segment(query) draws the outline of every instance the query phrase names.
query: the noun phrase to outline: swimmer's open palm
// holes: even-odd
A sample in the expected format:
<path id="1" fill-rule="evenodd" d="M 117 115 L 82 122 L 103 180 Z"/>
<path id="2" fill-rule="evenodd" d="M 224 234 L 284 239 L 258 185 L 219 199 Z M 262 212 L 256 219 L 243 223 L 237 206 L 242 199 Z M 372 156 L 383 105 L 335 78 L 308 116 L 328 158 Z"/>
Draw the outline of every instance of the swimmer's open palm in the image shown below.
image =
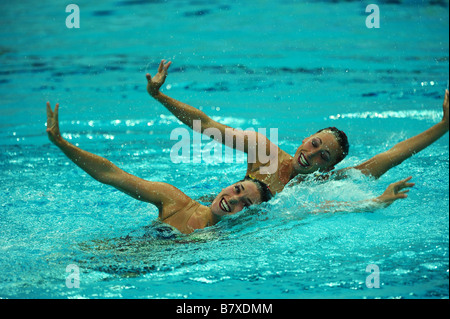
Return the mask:
<path id="1" fill-rule="evenodd" d="M 156 96 L 159 92 L 161 86 L 163 85 L 168 74 L 168 68 L 170 67 L 171 63 L 170 61 L 166 63 L 166 60 L 162 60 L 160 63 L 158 70 L 158 73 L 152 78 L 150 74 L 148 73 L 146 74 L 147 82 L 148 80 L 147 89 L 148 93 L 152 96 Z"/>
<path id="2" fill-rule="evenodd" d="M 409 177 L 405 179 L 389 185 L 383 194 L 377 198 L 377 200 L 387 206 L 391 205 L 393 202 L 399 199 L 407 198 L 406 192 L 407 194 L 410 190 L 408 189 L 405 190 L 403 189 L 411 187 L 415 185 L 414 183 L 409 183 L 412 177 Z"/>
<path id="3" fill-rule="evenodd" d="M 47 102 L 47 127 L 46 131 L 51 142 L 55 144 L 56 144 L 62 139 L 59 128 L 58 111 L 59 113 L 59 106 L 58 102 L 55 106 L 55 110 L 53 111 L 51 107 L 50 102 Z"/>

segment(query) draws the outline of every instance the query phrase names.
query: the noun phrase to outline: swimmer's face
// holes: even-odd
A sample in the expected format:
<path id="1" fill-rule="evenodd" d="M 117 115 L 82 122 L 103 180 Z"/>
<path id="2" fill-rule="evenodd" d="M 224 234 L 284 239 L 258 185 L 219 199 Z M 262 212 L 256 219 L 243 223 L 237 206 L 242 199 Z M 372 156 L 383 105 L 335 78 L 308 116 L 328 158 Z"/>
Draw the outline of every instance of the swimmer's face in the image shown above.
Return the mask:
<path id="1" fill-rule="evenodd" d="M 343 152 L 334 134 L 329 131 L 321 131 L 303 140 L 293 159 L 293 166 L 295 171 L 299 174 L 309 174 L 316 171 L 327 172 L 333 169 L 338 157 Z"/>
<path id="2" fill-rule="evenodd" d="M 255 183 L 251 181 L 241 181 L 223 189 L 219 195 L 215 198 L 210 207 L 212 211 L 215 215 L 222 216 L 236 213 L 247 207 L 252 205 L 261 203 L 261 196 L 259 191 Z"/>

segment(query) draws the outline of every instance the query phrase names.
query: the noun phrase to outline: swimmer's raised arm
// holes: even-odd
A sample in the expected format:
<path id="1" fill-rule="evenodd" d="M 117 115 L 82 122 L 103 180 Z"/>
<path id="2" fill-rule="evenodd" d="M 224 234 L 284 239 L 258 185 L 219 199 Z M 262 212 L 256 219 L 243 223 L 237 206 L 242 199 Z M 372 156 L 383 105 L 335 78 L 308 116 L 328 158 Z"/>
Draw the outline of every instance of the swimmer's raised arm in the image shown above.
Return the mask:
<path id="1" fill-rule="evenodd" d="M 446 89 L 443 105 L 443 117 L 441 121 L 425 131 L 415 136 L 401 142 L 397 144 L 388 151 L 381 153 L 366 161 L 354 167 L 354 168 L 359 170 L 364 174 L 378 178 L 390 169 L 398 165 L 408 158 L 424 149 L 439 139 L 449 131 L 449 91 Z"/>
<path id="2" fill-rule="evenodd" d="M 414 183 L 409 183 L 412 177 L 405 178 L 406 179 L 390 184 L 382 195 L 372 199 L 355 202 L 334 202 L 330 201 L 325 203 L 318 206 L 317 210 L 314 210 L 313 213 L 317 213 L 332 212 L 332 213 L 339 212 L 370 212 L 374 211 L 378 209 L 385 208 L 389 206 L 394 202 L 399 199 L 403 199 L 407 198 L 407 194 L 410 190 L 404 188 L 409 188 L 414 186 Z"/>
<path id="3" fill-rule="evenodd" d="M 214 121 L 203 112 L 194 107 L 170 97 L 160 91 L 160 89 L 164 82 L 168 74 L 168 70 L 171 64 L 170 60 L 167 64 L 166 61 L 162 60 L 159 66 L 157 74 L 152 78 L 149 73 L 146 74 L 147 82 L 147 90 L 150 95 L 164 106 L 183 123 L 193 129 L 194 129 L 194 121 L 199 120 L 201 123 L 201 132 L 203 133 L 205 129 L 213 127 L 217 128 L 222 131 L 226 126 Z"/>
<path id="4" fill-rule="evenodd" d="M 65 140 L 60 133 L 58 117 L 59 109 L 59 104 L 56 104 L 54 112 L 52 109 L 49 102 L 47 102 L 47 133 L 50 141 L 58 147 L 72 161 L 92 177 L 102 183 L 112 186 L 136 199 L 153 204 L 158 207 L 160 213 L 160 217 L 164 217 L 164 213 L 178 208 L 184 207 L 191 199 L 186 195 L 175 187 L 165 183 L 147 181 L 132 175 L 124 171 L 108 160 L 104 158 L 81 149 Z"/>
<path id="5" fill-rule="evenodd" d="M 158 73 L 152 78 L 151 74 L 146 73 L 147 83 L 147 90 L 150 95 L 164 106 L 183 123 L 194 130 L 199 130 L 199 132 L 215 139 L 216 141 L 235 149 L 248 153 L 253 144 L 252 141 L 265 145 L 267 153 L 271 152 L 269 147 L 273 146 L 265 136 L 254 131 L 250 131 L 238 130 L 213 120 L 202 111 L 194 107 L 170 97 L 160 91 L 161 86 L 163 85 L 168 74 L 168 70 L 172 62 L 167 62 L 162 60 L 158 69 Z M 216 129 L 221 134 L 213 134 L 211 129 Z M 198 128 L 194 121 L 199 121 Z M 227 134 L 229 138 L 227 140 Z"/>

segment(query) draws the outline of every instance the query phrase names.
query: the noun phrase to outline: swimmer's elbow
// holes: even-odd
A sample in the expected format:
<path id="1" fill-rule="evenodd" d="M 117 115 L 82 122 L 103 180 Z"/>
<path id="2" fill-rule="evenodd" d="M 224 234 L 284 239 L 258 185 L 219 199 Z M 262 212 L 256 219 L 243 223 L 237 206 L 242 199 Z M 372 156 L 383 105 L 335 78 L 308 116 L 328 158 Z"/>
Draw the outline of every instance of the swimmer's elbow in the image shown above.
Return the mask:
<path id="1" fill-rule="evenodd" d="M 92 177 L 102 184 L 110 185 L 111 186 L 115 186 L 126 179 L 126 175 L 128 175 L 129 174 L 125 172 L 113 164 L 111 163 L 112 165 L 104 170 L 102 171 L 96 172 L 95 176 Z"/>
<path id="2" fill-rule="evenodd" d="M 359 170 L 364 174 L 375 178 L 379 178 L 386 172 L 390 169 L 400 164 L 414 154 L 414 152 L 401 146 L 396 145 L 392 148 L 382 153 L 377 155 L 365 162 L 355 167 L 355 168 Z"/>

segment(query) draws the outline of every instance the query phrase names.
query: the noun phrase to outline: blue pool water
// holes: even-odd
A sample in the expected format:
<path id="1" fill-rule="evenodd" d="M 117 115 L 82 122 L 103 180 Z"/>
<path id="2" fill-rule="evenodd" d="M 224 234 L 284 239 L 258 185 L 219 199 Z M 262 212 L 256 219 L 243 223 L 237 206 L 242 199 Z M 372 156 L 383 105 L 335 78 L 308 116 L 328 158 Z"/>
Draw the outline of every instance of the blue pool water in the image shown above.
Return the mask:
<path id="1" fill-rule="evenodd" d="M 146 179 L 171 183 L 195 199 L 213 195 L 245 176 L 245 163 L 172 163 L 169 153 L 175 141 L 170 140 L 170 132 L 182 125 L 161 105 L 150 99 L 145 89 L 145 72 L 154 73 L 162 57 L 173 61 L 164 90 L 173 97 L 202 109 L 215 119 L 239 128 L 277 128 L 280 147 L 293 155 L 301 140 L 324 126 L 338 126 L 350 137 L 350 154 L 337 168 L 355 165 L 432 126 L 442 118 L 442 103 L 449 76 L 449 1 L 376 1 L 380 8 L 380 29 L 366 28 L 365 1 L 120 1 L 79 1 L 80 29 L 67 29 L 65 6 L 58 2 L 44 5 L 37 1 L 1 2 L 0 55 L 0 167 L 0 298 L 449 298 L 449 134 L 375 181 L 356 174 L 349 179 L 318 184 L 311 181 L 288 189 L 258 209 L 252 208 L 225 219 L 217 225 L 188 235 L 171 236 L 156 229 L 157 208 L 137 201 L 88 177 L 48 141 L 45 131 L 45 102 L 60 103 L 60 125 L 65 137 L 82 148 L 108 158 L 123 169 Z M 391 183 L 412 175 L 416 184 L 408 198 L 374 213 L 311 214 L 315 204 L 325 200 L 355 201 L 377 196 Z M 75 264 L 80 272 L 79 288 L 68 288 L 66 266 Z M 376 265 L 380 272 L 380 288 L 367 288 L 368 265 Z"/>

